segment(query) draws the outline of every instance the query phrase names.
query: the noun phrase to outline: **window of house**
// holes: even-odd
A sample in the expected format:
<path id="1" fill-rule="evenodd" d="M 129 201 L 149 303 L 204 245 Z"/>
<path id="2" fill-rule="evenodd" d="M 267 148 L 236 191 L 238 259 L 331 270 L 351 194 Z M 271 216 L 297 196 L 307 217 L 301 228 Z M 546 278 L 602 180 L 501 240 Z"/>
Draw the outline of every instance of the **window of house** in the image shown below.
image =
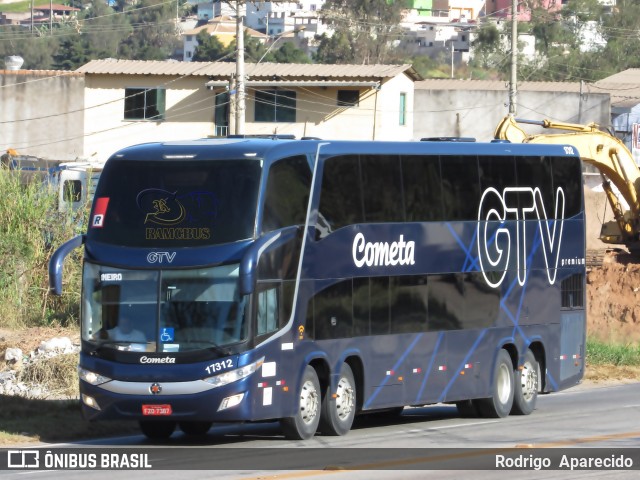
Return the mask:
<path id="1" fill-rule="evenodd" d="M 338 90 L 337 95 L 337 106 L 345 106 L 349 107 L 354 106 L 359 106 L 359 90 Z"/>
<path id="2" fill-rule="evenodd" d="M 193 40 L 193 36 L 191 35 L 187 35 L 186 37 L 186 41 L 191 42 Z"/>
<path id="3" fill-rule="evenodd" d="M 264 90 L 255 92 L 255 122 L 295 122 L 296 118 L 296 92 L 284 90 Z"/>
<path id="4" fill-rule="evenodd" d="M 403 126 L 406 125 L 406 114 L 407 94 L 405 93 L 400 93 L 399 115 L 399 125 Z"/>
<path id="5" fill-rule="evenodd" d="M 157 88 L 125 88 L 124 117 L 125 120 L 163 120 L 165 117 L 165 99 L 166 93 L 165 89 Z"/>

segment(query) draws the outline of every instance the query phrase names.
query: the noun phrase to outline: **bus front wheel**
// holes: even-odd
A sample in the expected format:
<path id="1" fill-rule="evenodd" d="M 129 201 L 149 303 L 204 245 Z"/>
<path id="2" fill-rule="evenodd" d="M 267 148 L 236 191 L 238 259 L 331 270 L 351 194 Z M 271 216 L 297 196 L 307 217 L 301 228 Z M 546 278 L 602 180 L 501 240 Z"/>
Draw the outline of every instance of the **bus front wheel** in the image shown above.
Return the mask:
<path id="1" fill-rule="evenodd" d="M 212 426 L 212 422 L 196 421 L 192 421 L 190 422 L 180 422 L 179 425 L 180 430 L 185 434 L 191 436 L 202 436 L 206 435 Z"/>
<path id="2" fill-rule="evenodd" d="M 522 367 L 515 372 L 515 390 L 514 401 L 511 413 L 518 415 L 527 415 L 533 412 L 535 408 L 539 386 L 539 365 L 532 351 L 527 349 Z"/>
<path id="3" fill-rule="evenodd" d="M 512 408 L 514 397 L 514 368 L 510 356 L 505 349 L 501 349 L 496 359 L 493 375 L 493 379 L 492 396 L 488 398 L 477 400 L 477 405 L 480 413 L 483 417 L 490 418 L 503 418 L 509 415 Z"/>
<path id="4" fill-rule="evenodd" d="M 331 392 L 331 387 L 327 386 L 326 393 L 322 401 L 322 407 L 320 425 L 320 431 L 325 434 L 332 435 L 345 435 L 351 428 L 355 416 L 356 406 L 356 391 L 355 382 L 352 370 L 348 364 L 344 363 L 341 370 L 340 376 L 338 381 L 335 396 Z"/>
<path id="5" fill-rule="evenodd" d="M 167 421 L 140 421 L 139 425 L 142 432 L 147 438 L 154 440 L 161 440 L 169 438 L 175 430 L 176 424 L 175 422 Z"/>
<path id="6" fill-rule="evenodd" d="M 286 438 L 294 440 L 301 440 L 310 438 L 315 435 L 320 419 L 320 409 L 321 399 L 320 386 L 317 374 L 313 366 L 307 365 L 303 376 L 299 393 L 299 400 L 297 413 L 294 417 L 284 418 L 280 421 L 282 429 Z"/>

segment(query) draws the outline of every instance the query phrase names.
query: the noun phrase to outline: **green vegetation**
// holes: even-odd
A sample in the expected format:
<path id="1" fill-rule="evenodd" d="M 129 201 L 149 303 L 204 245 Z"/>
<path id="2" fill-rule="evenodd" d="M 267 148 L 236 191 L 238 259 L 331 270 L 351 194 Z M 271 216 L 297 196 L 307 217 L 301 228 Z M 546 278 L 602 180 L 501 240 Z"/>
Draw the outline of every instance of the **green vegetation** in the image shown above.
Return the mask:
<path id="1" fill-rule="evenodd" d="M 31 5 L 31 0 L 26 0 L 7 4 L 2 4 L 0 7 L 0 11 L 3 13 L 17 13 L 26 12 L 30 11 Z M 49 0 L 34 0 L 33 5 L 34 7 L 47 6 L 49 5 Z"/>
<path id="2" fill-rule="evenodd" d="M 590 365 L 603 365 L 626 366 L 640 366 L 640 344 L 636 345 L 625 345 L 605 343 L 598 340 L 587 339 L 587 360 Z"/>
<path id="3" fill-rule="evenodd" d="M 32 326 L 72 325 L 77 323 L 79 307 L 81 252 L 77 251 L 65 264 L 65 294 L 60 297 L 49 296 L 48 283 L 48 261 L 53 250 L 76 234 L 77 228 L 84 228 L 73 213 L 61 214 L 57 212 L 56 193 L 39 179 L 33 179 L 26 184 L 19 172 L 2 167 L 0 171 L 0 190 L 2 194 L 0 205 L 0 297 L 0 328 L 13 329 Z"/>

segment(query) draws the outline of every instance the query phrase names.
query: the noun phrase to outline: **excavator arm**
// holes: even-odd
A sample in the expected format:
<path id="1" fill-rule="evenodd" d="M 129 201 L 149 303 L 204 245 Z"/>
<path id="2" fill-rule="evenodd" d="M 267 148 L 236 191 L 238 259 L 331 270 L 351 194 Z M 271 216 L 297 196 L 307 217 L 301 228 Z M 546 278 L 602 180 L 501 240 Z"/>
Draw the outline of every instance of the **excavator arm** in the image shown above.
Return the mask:
<path id="1" fill-rule="evenodd" d="M 597 168 L 603 178 L 603 186 L 612 209 L 621 234 L 617 236 L 603 231 L 601 239 L 608 243 L 623 243 L 627 245 L 638 242 L 640 235 L 640 171 L 631 154 L 623 142 L 616 137 L 602 130 L 594 123 L 583 125 L 546 120 L 536 121 L 517 119 L 512 116 L 506 116 L 498 125 L 494 134 L 494 138 L 520 143 L 530 143 L 571 145 L 576 147 L 583 161 Z M 564 130 L 572 133 L 527 134 L 519 124 L 533 124 L 548 129 Z M 613 183 L 629 206 L 630 211 L 624 212 L 609 182 Z"/>

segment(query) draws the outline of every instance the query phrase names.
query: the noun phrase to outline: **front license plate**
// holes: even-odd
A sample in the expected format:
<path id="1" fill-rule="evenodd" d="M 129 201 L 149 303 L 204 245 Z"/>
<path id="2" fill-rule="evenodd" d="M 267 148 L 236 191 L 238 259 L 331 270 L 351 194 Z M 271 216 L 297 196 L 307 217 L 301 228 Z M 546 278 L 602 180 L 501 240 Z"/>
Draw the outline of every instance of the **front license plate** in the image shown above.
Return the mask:
<path id="1" fill-rule="evenodd" d="M 172 414 L 172 409 L 171 405 L 165 404 L 167 405 L 142 405 L 142 411 L 143 415 L 148 416 L 166 416 Z"/>

